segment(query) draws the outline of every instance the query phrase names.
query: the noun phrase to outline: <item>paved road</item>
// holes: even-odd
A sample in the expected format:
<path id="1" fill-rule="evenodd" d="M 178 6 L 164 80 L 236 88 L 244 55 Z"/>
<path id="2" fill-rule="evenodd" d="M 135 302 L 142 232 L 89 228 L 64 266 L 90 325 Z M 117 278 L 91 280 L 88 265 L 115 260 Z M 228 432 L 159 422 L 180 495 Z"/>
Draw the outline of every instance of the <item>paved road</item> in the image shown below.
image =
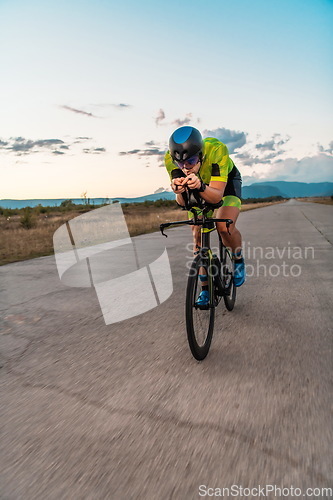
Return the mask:
<path id="1" fill-rule="evenodd" d="M 184 276 L 189 254 L 184 248 L 189 236 L 189 228 L 172 229 L 166 242 L 172 265 L 174 291 L 171 297 L 156 309 L 121 323 L 106 326 L 94 290 L 65 287 L 58 279 L 54 258 L 48 257 L 5 266 L 0 269 L 1 351 L 1 407 L 3 430 L 1 442 L 1 497 L 7 500 L 54 499 L 199 499 L 199 485 L 215 488 L 236 486 L 251 487 L 268 484 L 280 487 L 319 488 L 332 486 L 332 317 L 333 313 L 332 282 L 333 206 L 288 201 L 284 204 L 259 209 L 242 214 L 239 223 L 244 239 L 250 277 L 238 294 L 237 306 L 232 313 L 219 309 L 211 352 L 203 363 L 196 362 L 190 355 L 184 331 Z M 139 237 L 157 245 L 161 239 L 158 233 Z M 317 498 L 330 498 L 322 492 Z"/>

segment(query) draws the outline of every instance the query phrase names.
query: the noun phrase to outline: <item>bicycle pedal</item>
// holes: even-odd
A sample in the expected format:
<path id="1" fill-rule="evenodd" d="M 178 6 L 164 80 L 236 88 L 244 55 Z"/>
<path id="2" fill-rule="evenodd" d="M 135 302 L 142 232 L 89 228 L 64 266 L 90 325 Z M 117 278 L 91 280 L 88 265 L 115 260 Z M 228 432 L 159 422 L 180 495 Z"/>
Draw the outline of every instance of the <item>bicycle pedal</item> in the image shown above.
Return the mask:
<path id="1" fill-rule="evenodd" d="M 203 310 L 207 310 L 211 307 L 210 306 L 209 304 L 205 305 L 201 305 L 195 304 L 195 308 L 198 309 Z"/>

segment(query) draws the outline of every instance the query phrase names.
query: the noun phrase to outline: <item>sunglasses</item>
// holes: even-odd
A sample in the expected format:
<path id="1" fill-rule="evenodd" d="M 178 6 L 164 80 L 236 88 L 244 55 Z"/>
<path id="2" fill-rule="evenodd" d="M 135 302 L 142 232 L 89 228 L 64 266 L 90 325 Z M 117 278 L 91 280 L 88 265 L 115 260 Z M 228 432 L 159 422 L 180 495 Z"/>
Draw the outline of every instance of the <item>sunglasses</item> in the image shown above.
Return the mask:
<path id="1" fill-rule="evenodd" d="M 199 161 L 199 156 L 197 155 L 195 155 L 183 161 L 176 160 L 176 164 L 177 164 L 179 168 L 183 169 L 185 166 L 186 165 L 192 166 L 196 165 Z"/>

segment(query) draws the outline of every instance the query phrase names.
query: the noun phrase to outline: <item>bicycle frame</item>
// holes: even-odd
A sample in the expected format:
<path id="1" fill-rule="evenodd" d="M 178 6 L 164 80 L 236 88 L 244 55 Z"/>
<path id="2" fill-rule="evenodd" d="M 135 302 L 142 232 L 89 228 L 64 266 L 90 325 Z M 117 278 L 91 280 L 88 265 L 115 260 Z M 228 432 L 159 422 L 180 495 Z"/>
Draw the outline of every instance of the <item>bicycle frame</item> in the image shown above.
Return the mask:
<path id="1" fill-rule="evenodd" d="M 204 261 L 208 259 L 207 268 L 211 270 L 213 263 L 213 254 L 210 247 L 210 233 L 216 229 L 216 222 L 225 222 L 228 232 L 230 226 L 234 221 L 230 219 L 222 219 L 207 217 L 206 214 L 211 210 L 212 206 L 208 205 L 202 209 L 202 218 L 198 218 L 197 212 L 193 208 L 189 210 L 193 213 L 193 219 L 191 219 L 160 224 L 160 231 L 166 238 L 167 236 L 164 232 L 165 229 L 171 226 L 186 225 L 195 226 L 201 226 L 201 247 L 198 252 L 198 254 L 202 259 Z M 214 286 L 213 281 L 213 272 L 208 272 L 208 287 L 211 292 Z M 214 294 L 210 292 L 210 307 L 215 307 L 214 298 Z M 209 227 L 212 222 L 214 223 L 214 227 Z M 209 229 L 209 231 L 204 231 L 205 229 Z"/>
<path id="2" fill-rule="evenodd" d="M 202 218 L 199 218 L 194 207 L 188 205 L 185 201 L 185 210 L 193 212 L 193 219 L 170 222 L 160 224 L 161 233 L 167 237 L 163 230 L 169 227 L 181 225 L 201 226 L 201 246 L 193 259 L 187 281 L 185 308 L 186 329 L 189 346 L 193 357 L 199 361 L 203 360 L 208 355 L 213 335 L 216 308 L 223 297 L 226 309 L 232 311 L 234 307 L 236 292 L 233 280 L 233 263 L 228 248 L 225 247 L 219 233 L 219 256 L 213 255 L 210 245 L 210 233 L 216 229 L 216 223 L 224 222 L 229 233 L 229 227 L 234 222 L 230 219 L 221 219 L 207 216 L 208 212 L 222 205 L 205 205 L 202 209 Z M 209 303 L 198 301 L 201 295 L 206 280 L 209 296 Z M 202 281 L 201 275 L 205 275 L 207 279 Z"/>

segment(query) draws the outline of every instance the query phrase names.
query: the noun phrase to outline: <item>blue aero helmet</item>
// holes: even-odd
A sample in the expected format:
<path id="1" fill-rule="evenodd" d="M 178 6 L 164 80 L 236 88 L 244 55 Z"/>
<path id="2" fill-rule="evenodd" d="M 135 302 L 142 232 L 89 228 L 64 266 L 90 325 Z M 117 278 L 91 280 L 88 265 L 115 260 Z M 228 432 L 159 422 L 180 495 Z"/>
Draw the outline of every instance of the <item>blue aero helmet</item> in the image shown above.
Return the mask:
<path id="1" fill-rule="evenodd" d="M 169 140 L 169 149 L 171 156 L 174 161 L 179 161 L 183 162 L 195 155 L 199 156 L 200 160 L 202 160 L 203 139 L 200 132 L 195 128 L 191 126 L 183 126 L 174 131 Z"/>

